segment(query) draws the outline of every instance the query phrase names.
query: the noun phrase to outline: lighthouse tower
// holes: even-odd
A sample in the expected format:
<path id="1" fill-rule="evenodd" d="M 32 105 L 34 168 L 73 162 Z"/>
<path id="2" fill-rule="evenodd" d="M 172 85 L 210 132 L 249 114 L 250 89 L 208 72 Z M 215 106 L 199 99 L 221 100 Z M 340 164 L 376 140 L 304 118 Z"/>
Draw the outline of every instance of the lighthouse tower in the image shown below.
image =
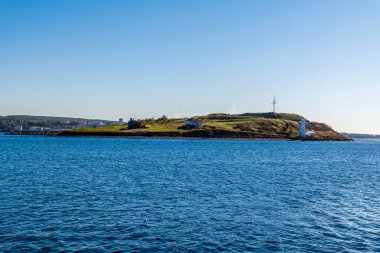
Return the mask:
<path id="1" fill-rule="evenodd" d="M 305 119 L 302 119 L 300 122 L 300 137 L 302 138 L 306 138 L 306 123 Z"/>

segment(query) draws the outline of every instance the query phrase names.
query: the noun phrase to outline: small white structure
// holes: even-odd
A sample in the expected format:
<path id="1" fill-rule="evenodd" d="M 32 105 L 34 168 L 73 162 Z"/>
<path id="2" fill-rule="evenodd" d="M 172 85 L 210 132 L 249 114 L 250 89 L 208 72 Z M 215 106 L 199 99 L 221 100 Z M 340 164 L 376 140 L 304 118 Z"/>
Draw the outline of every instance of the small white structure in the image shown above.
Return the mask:
<path id="1" fill-rule="evenodd" d="M 29 129 L 29 132 L 40 132 L 44 131 L 44 128 L 40 127 L 29 127 L 28 131 Z"/>
<path id="2" fill-rule="evenodd" d="M 192 118 L 187 120 L 184 123 L 185 126 L 194 127 L 201 127 L 202 125 L 202 121 L 197 119 Z"/>
<path id="3" fill-rule="evenodd" d="M 23 130 L 23 126 L 15 126 L 14 129 L 15 132 L 22 132 Z"/>
<path id="4" fill-rule="evenodd" d="M 306 137 L 309 138 L 315 138 L 316 134 L 315 135 L 315 131 L 311 130 L 313 131 L 307 131 L 306 133 Z"/>
<path id="5" fill-rule="evenodd" d="M 305 119 L 301 119 L 300 124 L 300 137 L 302 138 L 306 138 L 306 121 Z"/>
<path id="6" fill-rule="evenodd" d="M 105 126 L 105 123 L 102 121 L 93 121 L 89 123 L 88 126 L 91 127 Z"/>

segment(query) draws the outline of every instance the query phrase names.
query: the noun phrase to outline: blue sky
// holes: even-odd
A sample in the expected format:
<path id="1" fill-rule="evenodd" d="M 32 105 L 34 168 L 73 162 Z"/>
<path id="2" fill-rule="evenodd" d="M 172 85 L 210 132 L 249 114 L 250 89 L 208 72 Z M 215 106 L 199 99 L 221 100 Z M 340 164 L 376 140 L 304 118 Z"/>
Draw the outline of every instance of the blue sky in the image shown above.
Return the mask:
<path id="1" fill-rule="evenodd" d="M 218 112 L 240 113 L 271 111 L 270 103 L 274 94 L 278 97 L 278 111 L 301 114 L 312 120 L 325 122 L 340 131 L 372 133 L 380 133 L 380 0 L 321 0 L 315 1 L 293 0 L 246 0 L 176 0 L 137 0 L 133 1 L 123 0 L 104 1 L 88 0 L 54 0 L 38 1 L 0 0 L 0 115 L 23 114 L 87 117 L 108 119 L 157 117 L 163 114 L 170 116 L 185 116 Z"/>

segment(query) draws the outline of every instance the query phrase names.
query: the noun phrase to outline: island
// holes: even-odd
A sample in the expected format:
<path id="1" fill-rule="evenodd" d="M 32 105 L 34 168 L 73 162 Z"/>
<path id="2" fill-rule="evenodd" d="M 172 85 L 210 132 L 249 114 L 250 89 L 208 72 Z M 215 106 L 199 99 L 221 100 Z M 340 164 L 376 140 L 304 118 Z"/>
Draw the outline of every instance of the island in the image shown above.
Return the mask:
<path id="1" fill-rule="evenodd" d="M 204 138 L 211 139 L 215 138 L 224 139 L 258 139 L 281 140 L 305 140 L 328 141 L 349 141 L 350 139 L 342 135 L 324 123 L 312 122 L 297 114 L 285 113 L 251 113 L 237 114 L 216 113 L 203 116 L 196 116 L 189 118 L 175 119 L 171 119 L 164 116 L 158 119 L 146 119 L 138 120 L 130 119 L 128 123 L 115 126 L 101 126 L 89 127 L 64 131 L 58 134 L 58 136 L 88 136 L 111 137 L 135 137 L 164 138 Z M 307 136 L 300 136 L 301 120 L 305 120 L 306 124 Z"/>

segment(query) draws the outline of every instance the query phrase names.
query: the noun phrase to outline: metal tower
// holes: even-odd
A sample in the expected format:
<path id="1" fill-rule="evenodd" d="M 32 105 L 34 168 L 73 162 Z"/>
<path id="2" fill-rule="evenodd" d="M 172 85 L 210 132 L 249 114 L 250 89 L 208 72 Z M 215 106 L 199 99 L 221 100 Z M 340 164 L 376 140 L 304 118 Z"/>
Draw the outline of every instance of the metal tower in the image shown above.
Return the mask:
<path id="1" fill-rule="evenodd" d="M 278 104 L 276 100 L 276 98 L 274 95 L 273 102 L 271 103 L 273 106 L 273 115 L 275 112 L 276 108 L 276 104 Z"/>

